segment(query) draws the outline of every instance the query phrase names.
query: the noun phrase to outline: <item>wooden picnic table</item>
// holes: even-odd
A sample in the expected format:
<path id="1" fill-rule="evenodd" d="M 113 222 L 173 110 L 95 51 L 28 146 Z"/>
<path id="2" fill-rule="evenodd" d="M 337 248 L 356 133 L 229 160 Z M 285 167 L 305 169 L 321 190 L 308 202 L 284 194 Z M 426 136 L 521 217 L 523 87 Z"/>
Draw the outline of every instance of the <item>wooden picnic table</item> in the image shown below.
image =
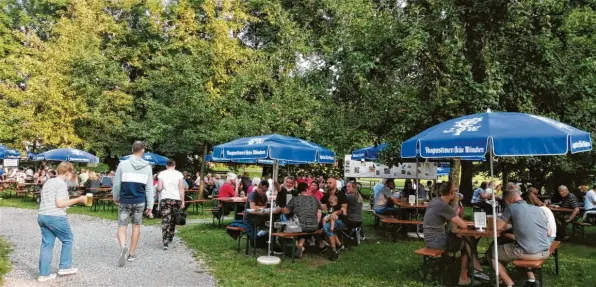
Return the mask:
<path id="1" fill-rule="evenodd" d="M 427 204 L 416 204 L 412 205 L 407 202 L 400 201 L 396 204 L 401 208 L 408 209 L 425 209 L 427 208 Z"/>
<path id="2" fill-rule="evenodd" d="M 224 197 L 222 198 L 218 197 L 213 199 L 221 202 L 232 203 L 246 203 L 247 199 L 247 197 Z"/>
<path id="3" fill-rule="evenodd" d="M 473 258 L 477 258 L 478 253 L 477 248 L 480 239 L 485 238 L 493 238 L 494 234 L 493 229 L 488 227 L 482 231 L 479 230 L 469 228 L 460 228 L 455 231 L 455 234 L 461 235 L 463 240 L 469 245 L 472 254 L 468 254 L 469 256 L 469 274 L 472 281 L 472 287 L 474 284 L 474 269 Z M 498 238 L 503 230 L 497 230 L 497 235 Z M 473 221 L 471 225 L 468 222 L 465 223 L 469 226 L 473 226 Z M 492 269 L 494 273 L 494 269 L 490 268 Z"/>
<path id="4" fill-rule="evenodd" d="M 549 209 L 554 212 L 567 213 L 571 213 L 575 210 L 573 209 L 560 207 L 548 206 Z M 580 211 L 580 212 L 584 210 L 584 207 L 579 207 Z"/>

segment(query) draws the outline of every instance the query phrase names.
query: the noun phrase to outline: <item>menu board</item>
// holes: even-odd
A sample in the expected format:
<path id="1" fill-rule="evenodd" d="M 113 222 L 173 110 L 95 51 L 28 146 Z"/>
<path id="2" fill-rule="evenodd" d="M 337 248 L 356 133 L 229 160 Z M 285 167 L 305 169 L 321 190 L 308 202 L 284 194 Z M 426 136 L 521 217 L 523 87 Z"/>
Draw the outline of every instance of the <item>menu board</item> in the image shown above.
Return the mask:
<path id="1" fill-rule="evenodd" d="M 438 163 L 418 163 L 417 172 L 418 170 L 418 176 L 416 173 L 416 163 L 404 163 L 398 166 L 391 167 L 377 163 L 368 161 L 363 161 L 351 160 L 351 155 L 346 155 L 344 163 L 344 173 L 345 177 L 366 178 L 387 178 L 410 179 L 414 179 L 416 178 L 430 180 L 437 179 L 437 171 Z"/>
<path id="2" fill-rule="evenodd" d="M 4 159 L 3 162 L 3 166 L 6 167 L 18 167 L 19 165 L 19 159 Z"/>

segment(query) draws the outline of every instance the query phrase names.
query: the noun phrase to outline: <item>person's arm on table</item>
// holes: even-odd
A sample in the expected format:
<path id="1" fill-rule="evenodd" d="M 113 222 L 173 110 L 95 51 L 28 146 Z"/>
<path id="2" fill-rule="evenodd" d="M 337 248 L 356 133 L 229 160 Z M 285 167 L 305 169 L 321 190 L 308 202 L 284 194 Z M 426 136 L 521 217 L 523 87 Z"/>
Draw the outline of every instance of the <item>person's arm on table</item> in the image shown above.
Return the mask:
<path id="1" fill-rule="evenodd" d="M 577 215 L 580 211 L 579 207 L 575 207 L 573 210 L 573 211 L 570 216 L 566 221 L 568 223 L 572 221 Z"/>

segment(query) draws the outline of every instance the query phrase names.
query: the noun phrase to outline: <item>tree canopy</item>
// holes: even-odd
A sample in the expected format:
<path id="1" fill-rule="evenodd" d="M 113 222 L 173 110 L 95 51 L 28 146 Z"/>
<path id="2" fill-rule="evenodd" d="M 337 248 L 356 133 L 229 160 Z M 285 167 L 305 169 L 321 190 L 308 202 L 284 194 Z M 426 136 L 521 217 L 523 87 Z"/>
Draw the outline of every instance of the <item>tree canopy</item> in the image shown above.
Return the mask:
<path id="1" fill-rule="evenodd" d="M 563 0 L 482 1 L 464 0 L 355 0 L 351 1 L 321 0 L 182 0 L 176 1 L 0 0 L 0 105 L 0 142 L 19 148 L 25 142 L 40 143 L 47 147 L 70 146 L 89 149 L 109 163 L 128 153 L 131 141 L 144 139 L 152 150 L 191 165 L 196 163 L 204 148 L 241 136 L 276 133 L 305 138 L 334 149 L 338 156 L 369 144 L 388 142 L 391 148 L 382 156 L 387 163 L 399 162 L 400 142 L 431 126 L 454 117 L 486 110 L 523 112 L 548 116 L 588 131 L 596 131 L 596 118 L 592 114 L 596 107 L 596 2 Z M 580 182 L 596 172 L 596 155 L 592 154 L 551 158 L 500 159 L 497 168 L 520 179 L 541 182 Z M 464 176 L 483 170 L 487 167 L 464 163 Z"/>

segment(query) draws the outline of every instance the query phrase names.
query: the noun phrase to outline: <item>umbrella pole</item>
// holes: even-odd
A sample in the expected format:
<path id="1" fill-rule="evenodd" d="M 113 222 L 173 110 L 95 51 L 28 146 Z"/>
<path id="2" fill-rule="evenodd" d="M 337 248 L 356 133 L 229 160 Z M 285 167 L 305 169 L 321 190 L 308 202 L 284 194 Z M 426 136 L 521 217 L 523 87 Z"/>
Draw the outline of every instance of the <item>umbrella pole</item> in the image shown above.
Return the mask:
<path id="1" fill-rule="evenodd" d="M 492 189 L 492 204 L 493 218 L 492 216 L 493 224 L 493 235 L 494 243 L 493 241 L 494 249 L 495 269 L 496 279 L 495 286 L 499 287 L 499 271 L 498 256 L 497 233 L 497 221 L 496 204 L 495 195 L 496 191 Z M 493 181 L 494 176 L 493 159 L 493 152 L 491 148 L 492 144 L 489 144 L 490 171 L 491 184 Z"/>
<path id="2" fill-rule="evenodd" d="M 419 203 L 418 202 L 419 191 L 418 176 L 418 157 L 416 157 L 415 176 L 416 180 L 414 184 L 415 184 L 416 191 L 416 195 L 415 204 Z"/>
<path id="3" fill-rule="evenodd" d="M 262 256 L 257 259 L 258 263 L 265 265 L 275 265 L 280 263 L 281 259 L 275 256 L 271 256 L 272 236 L 272 228 L 274 223 L 273 220 L 273 210 L 274 208 L 273 193 L 271 197 L 270 212 L 270 217 L 268 245 L 268 252 L 266 256 Z M 278 179 L 279 161 L 274 159 L 273 168 L 273 180 L 274 184 Z"/>

